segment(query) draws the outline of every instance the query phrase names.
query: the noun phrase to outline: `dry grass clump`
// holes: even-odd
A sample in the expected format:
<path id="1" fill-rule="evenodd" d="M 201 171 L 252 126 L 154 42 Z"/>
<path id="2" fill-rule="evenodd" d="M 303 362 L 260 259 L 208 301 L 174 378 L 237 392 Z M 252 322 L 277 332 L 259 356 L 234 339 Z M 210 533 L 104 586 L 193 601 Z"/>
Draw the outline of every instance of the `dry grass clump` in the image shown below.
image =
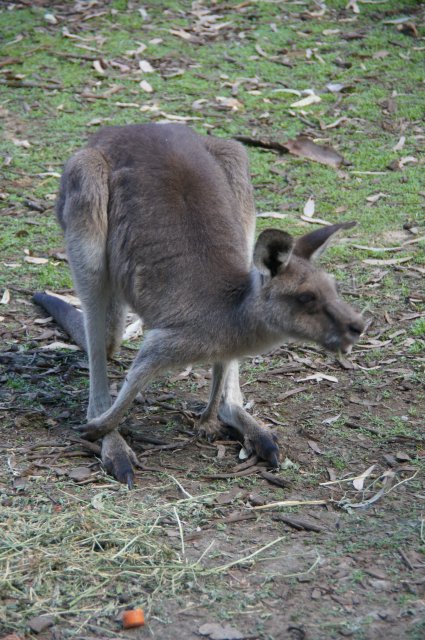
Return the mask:
<path id="1" fill-rule="evenodd" d="M 205 514 L 207 498 L 178 500 L 174 504 L 160 502 L 157 490 L 140 493 L 106 489 L 97 494 L 95 486 L 88 499 L 79 495 L 77 486 L 62 482 L 54 487 L 55 499 L 38 492 L 37 482 L 30 482 L 24 493 L 7 499 L 0 513 L 0 619 L 6 622 L 7 629 L 21 629 L 26 620 L 36 615 L 47 613 L 81 623 L 82 619 L 90 620 L 92 615 L 115 616 L 120 603 L 128 602 L 133 597 L 149 610 L 156 593 L 160 588 L 162 594 L 175 591 L 181 581 L 189 574 L 193 575 L 203 569 L 200 561 L 190 562 L 185 554 L 183 529 L 190 521 L 190 531 Z M 85 496 L 90 495 L 85 486 Z"/>

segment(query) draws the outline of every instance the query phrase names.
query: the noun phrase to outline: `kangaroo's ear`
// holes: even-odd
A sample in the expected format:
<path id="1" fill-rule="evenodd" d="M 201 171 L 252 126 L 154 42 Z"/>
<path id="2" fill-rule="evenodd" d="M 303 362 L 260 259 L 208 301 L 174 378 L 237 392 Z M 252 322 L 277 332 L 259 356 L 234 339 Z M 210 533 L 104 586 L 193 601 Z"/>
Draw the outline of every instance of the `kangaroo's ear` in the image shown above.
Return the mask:
<path id="1" fill-rule="evenodd" d="M 290 259 L 294 245 L 294 240 L 290 234 L 276 229 L 265 229 L 259 236 L 254 249 L 254 264 L 261 273 L 274 277 L 277 273 L 279 269 L 286 266 Z"/>
<path id="2" fill-rule="evenodd" d="M 358 222 L 353 221 L 351 222 L 341 223 L 323 227 L 305 235 L 297 239 L 294 248 L 294 254 L 309 260 L 315 260 L 325 251 L 333 235 L 341 229 L 348 229 L 354 227 Z"/>

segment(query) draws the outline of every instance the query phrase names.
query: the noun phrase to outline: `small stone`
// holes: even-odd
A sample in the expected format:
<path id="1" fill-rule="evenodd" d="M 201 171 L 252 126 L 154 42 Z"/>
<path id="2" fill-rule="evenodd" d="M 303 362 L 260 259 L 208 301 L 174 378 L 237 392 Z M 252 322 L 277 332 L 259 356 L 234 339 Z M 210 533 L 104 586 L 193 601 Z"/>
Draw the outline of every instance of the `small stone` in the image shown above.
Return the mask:
<path id="1" fill-rule="evenodd" d="M 32 618 L 28 621 L 28 625 L 31 630 L 32 631 L 37 634 L 42 632 L 54 625 L 54 617 L 51 615 L 39 615 L 41 616 L 36 616 Z"/>

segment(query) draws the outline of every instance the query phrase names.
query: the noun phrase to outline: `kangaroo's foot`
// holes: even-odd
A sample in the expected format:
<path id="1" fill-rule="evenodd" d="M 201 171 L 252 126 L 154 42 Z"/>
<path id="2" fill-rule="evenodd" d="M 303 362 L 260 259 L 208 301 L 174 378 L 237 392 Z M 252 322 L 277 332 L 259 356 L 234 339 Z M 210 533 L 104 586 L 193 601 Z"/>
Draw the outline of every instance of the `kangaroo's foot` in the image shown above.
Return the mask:
<path id="1" fill-rule="evenodd" d="M 116 429 L 107 435 L 102 439 L 101 456 L 102 462 L 105 469 L 110 475 L 112 475 L 120 482 L 127 485 L 130 490 L 134 484 L 134 468 L 138 463 L 136 455 Z"/>
<path id="2" fill-rule="evenodd" d="M 217 416 L 213 416 L 205 411 L 197 415 L 199 419 L 197 430 L 198 435 L 203 439 L 207 440 L 211 442 L 224 434 L 225 428 L 218 418 Z"/>

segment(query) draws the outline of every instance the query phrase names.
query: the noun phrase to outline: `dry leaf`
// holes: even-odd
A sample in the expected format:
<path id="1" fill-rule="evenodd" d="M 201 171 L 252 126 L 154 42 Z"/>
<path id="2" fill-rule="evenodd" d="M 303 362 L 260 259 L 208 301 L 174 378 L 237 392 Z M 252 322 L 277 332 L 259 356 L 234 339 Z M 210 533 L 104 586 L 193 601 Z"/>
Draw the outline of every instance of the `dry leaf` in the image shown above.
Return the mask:
<path id="1" fill-rule="evenodd" d="M 353 244 L 352 243 L 351 247 L 362 250 L 377 252 L 392 252 L 404 250 L 402 246 L 392 247 L 377 247 L 361 245 Z"/>
<path id="2" fill-rule="evenodd" d="M 43 265 L 41 264 L 46 264 L 50 261 L 48 259 L 34 256 L 25 256 L 24 260 L 28 263 L 32 264 Z"/>
<path id="3" fill-rule="evenodd" d="M 340 418 L 342 414 L 340 412 L 339 414 L 333 417 L 328 418 L 322 421 L 322 424 L 329 425 L 333 424 L 335 422 Z"/>
<path id="4" fill-rule="evenodd" d="M 31 145 L 29 141 L 25 139 L 26 140 L 21 140 L 14 138 L 12 138 L 12 142 L 17 146 L 19 147 L 30 148 Z"/>
<path id="5" fill-rule="evenodd" d="M 193 41 L 194 39 L 192 35 L 181 29 L 170 29 L 169 32 L 173 35 L 177 36 L 187 41 Z"/>
<path id="6" fill-rule="evenodd" d="M 91 476 L 91 472 L 90 468 L 86 467 L 76 467 L 68 472 L 68 477 L 77 482 L 81 482 L 90 478 Z"/>
<path id="7" fill-rule="evenodd" d="M 311 94 L 306 97 L 302 99 L 291 104 L 290 106 L 299 108 L 309 106 L 313 104 L 316 104 L 321 102 L 321 98 L 315 94 Z"/>
<path id="8" fill-rule="evenodd" d="M 0 301 L 0 304 L 6 305 L 7 304 L 10 302 L 10 291 L 6 288 L 3 293 L 2 297 Z"/>
<path id="9" fill-rule="evenodd" d="M 150 83 L 145 80 L 144 80 L 142 81 L 141 81 L 139 86 L 146 92 L 148 93 L 152 93 L 153 92 L 153 88 L 150 84 Z"/>
<path id="10" fill-rule="evenodd" d="M 56 25 L 58 22 L 57 18 L 51 13 L 46 13 L 44 16 L 44 20 L 50 24 Z"/>
<path id="11" fill-rule="evenodd" d="M 375 203 L 376 202 L 380 199 L 384 197 L 387 197 L 387 194 L 380 192 L 378 193 L 373 195 L 366 198 L 367 201 L 371 203 Z"/>
<path id="12" fill-rule="evenodd" d="M 315 218 L 317 217 L 310 218 L 306 216 L 303 215 L 299 217 L 303 220 L 303 221 L 314 224 L 319 224 L 325 226 L 330 226 L 333 224 L 332 223 L 320 218 Z"/>
<path id="13" fill-rule="evenodd" d="M 146 60 L 143 60 L 139 61 L 139 66 L 142 72 L 147 73 L 152 73 L 155 71 L 154 70 L 151 64 Z"/>
<path id="14" fill-rule="evenodd" d="M 95 60 L 93 63 L 93 67 L 96 71 L 98 73 L 102 75 L 106 74 L 105 73 L 105 70 L 102 64 L 99 60 Z"/>
<path id="15" fill-rule="evenodd" d="M 342 116 L 333 122 L 327 125 L 326 125 L 321 122 L 320 123 L 320 127 L 323 131 L 324 130 L 335 128 L 348 121 L 348 117 Z"/>
<path id="16" fill-rule="evenodd" d="M 410 163 L 414 164 L 418 162 L 417 158 L 416 158 L 412 156 L 409 156 L 401 158 L 399 162 L 400 162 L 401 167 L 404 167 L 405 164 L 410 164 Z"/>
<path id="17" fill-rule="evenodd" d="M 42 350 L 50 351 L 59 350 L 68 350 L 73 351 L 82 350 L 77 345 L 66 343 L 59 341 L 57 341 L 50 344 L 41 347 Z"/>
<path id="18" fill-rule="evenodd" d="M 368 468 L 368 469 L 358 476 L 353 480 L 353 484 L 354 488 L 358 491 L 362 491 L 363 489 L 365 479 L 369 476 L 375 467 L 375 464 Z"/>
<path id="19" fill-rule="evenodd" d="M 313 374 L 304 378 L 298 379 L 297 382 L 310 381 L 315 381 L 320 382 L 324 380 L 331 382 L 336 383 L 339 381 L 336 377 L 321 373 L 317 373 Z"/>
<path id="20" fill-rule="evenodd" d="M 138 336 L 142 335 L 143 331 L 143 326 L 142 319 L 138 318 L 128 326 L 127 327 L 123 335 L 123 340 L 129 340 Z"/>
<path id="21" fill-rule="evenodd" d="M 41 633 L 49 628 L 54 625 L 55 618 L 51 615 L 41 615 L 33 617 L 27 621 L 27 624 L 32 631 L 37 634 Z"/>
<path id="22" fill-rule="evenodd" d="M 233 111 L 237 111 L 243 108 L 243 104 L 238 100 L 235 98 L 229 98 L 221 96 L 217 96 L 216 99 L 217 102 L 224 107 L 227 108 L 231 109 Z"/>
<path id="23" fill-rule="evenodd" d="M 360 10 L 358 4 L 357 5 L 358 0 L 349 0 L 346 6 L 347 11 L 349 9 L 350 9 L 354 12 L 352 13 L 359 14 L 360 12 Z"/>
<path id="24" fill-rule="evenodd" d="M 266 218 L 283 219 L 287 217 L 287 214 L 285 214 L 278 212 L 262 212 L 264 213 L 260 213 L 255 217 L 260 218 Z"/>
<path id="25" fill-rule="evenodd" d="M 169 382 L 173 383 L 174 382 L 187 378 L 190 374 L 192 370 L 192 365 L 189 365 L 185 370 L 171 377 L 170 376 Z"/>
<path id="26" fill-rule="evenodd" d="M 366 259 L 362 260 L 363 263 L 371 265 L 385 266 L 389 266 L 403 263 L 412 260 L 412 257 L 406 257 L 404 258 L 397 258 L 384 260 L 376 259 L 370 258 L 372 259 Z"/>
<path id="27" fill-rule="evenodd" d="M 311 218 L 314 216 L 315 210 L 315 202 L 314 197 L 310 196 L 306 203 L 304 207 L 303 213 L 305 217 Z"/>
<path id="28" fill-rule="evenodd" d="M 405 142 L 406 139 L 405 136 L 401 136 L 399 140 L 396 145 L 392 148 L 392 151 L 399 151 L 403 149 Z"/>
<path id="29" fill-rule="evenodd" d="M 308 439 L 308 443 L 309 447 L 316 453 L 319 454 L 323 454 L 323 452 L 315 441 L 309 440 Z"/>

